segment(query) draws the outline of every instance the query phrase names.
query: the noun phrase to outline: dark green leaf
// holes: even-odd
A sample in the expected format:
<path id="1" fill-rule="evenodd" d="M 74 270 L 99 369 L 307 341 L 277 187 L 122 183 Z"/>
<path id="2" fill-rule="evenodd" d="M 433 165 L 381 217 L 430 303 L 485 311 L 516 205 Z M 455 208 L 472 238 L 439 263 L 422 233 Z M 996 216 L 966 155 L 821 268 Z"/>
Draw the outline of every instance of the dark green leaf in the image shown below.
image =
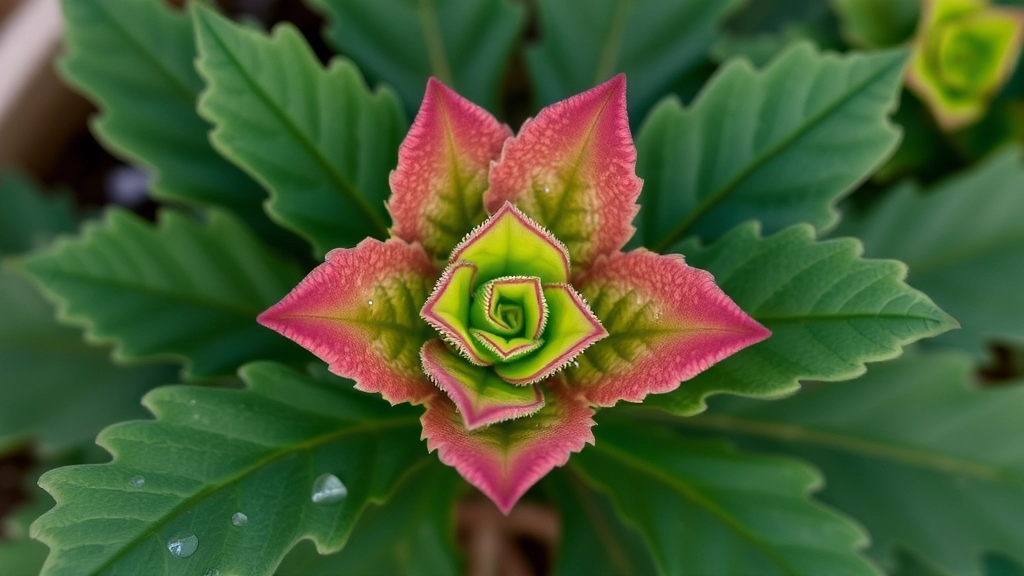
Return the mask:
<path id="1" fill-rule="evenodd" d="M 73 233 L 78 229 L 71 199 L 65 194 L 45 196 L 23 175 L 14 171 L 6 171 L 0 174 L 0 257 L 24 253 L 43 246 L 56 235 L 63 233 Z"/>
<path id="2" fill-rule="evenodd" d="M 382 82 L 394 87 L 403 100 L 406 110 L 413 112 L 418 109 L 429 77 L 434 76 L 468 99 L 494 111 L 498 110 L 502 79 L 524 21 L 525 11 L 519 3 L 503 0 L 376 0 L 369 2 L 346 0 L 307 0 L 327 16 L 329 25 L 326 34 L 330 41 L 358 64 L 371 80 Z"/>
<path id="3" fill-rule="evenodd" d="M 39 483 L 56 498 L 57 506 L 33 524 L 33 535 L 52 548 L 43 575 L 85 576 L 121 574 L 204 574 L 215 569 L 222 574 L 269 575 L 298 539 L 311 538 L 324 553 L 341 550 L 367 503 L 383 501 L 406 472 L 430 462 L 419 436 L 419 410 L 407 406 L 393 407 L 340 381 L 320 382 L 273 363 L 256 363 L 241 369 L 249 388 L 237 390 L 176 386 L 156 389 L 143 400 L 157 420 L 125 423 L 106 429 L 97 441 L 115 457 L 109 464 L 60 468 L 45 475 Z M 347 496 L 313 502 L 314 484 L 323 474 L 331 474 L 347 488 Z M 195 536 L 198 545 L 193 555 L 178 558 L 167 546 L 186 536 Z M 235 514 L 245 514 L 244 523 Z"/>
<path id="4" fill-rule="evenodd" d="M 723 444 L 683 439 L 664 428 L 650 425 L 638 426 L 634 419 L 603 419 L 595 430 L 596 446 L 583 450 L 570 465 L 582 470 L 589 480 L 608 491 L 621 515 L 640 530 L 646 538 L 660 575 L 734 576 L 799 575 L 872 575 L 878 572 L 854 550 L 867 544 L 867 537 L 856 524 L 810 500 L 807 494 L 821 485 L 821 476 L 810 467 L 790 459 L 737 453 Z"/>
<path id="5" fill-rule="evenodd" d="M 846 56 L 822 54 L 804 43 L 785 51 L 763 71 L 756 71 L 744 60 L 733 61 L 718 72 L 688 110 L 675 99 L 666 100 L 650 114 L 639 134 L 637 174 L 646 180 L 640 200 L 641 210 L 634 223 L 639 228 L 635 240 L 660 252 L 686 236 L 695 235 L 711 241 L 745 220 L 759 219 L 770 234 L 797 222 L 809 222 L 821 231 L 839 221 L 833 203 L 867 177 L 895 148 L 900 132 L 888 121 L 901 83 L 905 51 Z"/>
<path id="6" fill-rule="evenodd" d="M 263 236 L 280 241 L 284 233 L 270 222 L 262 208 L 266 193 L 262 187 L 217 153 L 208 140 L 209 125 L 196 114 L 196 102 L 203 84 L 193 67 L 196 51 L 191 24 L 187 15 L 172 9 L 163 0 L 61 0 L 67 29 L 65 38 L 66 52 L 60 63 L 63 76 L 98 105 L 103 114 L 92 124 L 95 134 L 110 149 L 127 160 L 139 163 L 154 171 L 157 176 L 152 188 L 155 197 L 164 200 L 226 207 L 241 216 Z"/>
<path id="7" fill-rule="evenodd" d="M 852 45 L 863 48 L 878 48 L 894 46 L 907 41 L 913 35 L 920 16 L 920 0 L 831 0 L 831 4 L 839 18 L 842 35 Z"/>
<path id="8" fill-rule="evenodd" d="M 81 330 L 56 323 L 54 307 L 39 295 L 37 289 L 13 270 L 0 268 L 0 398 L 0 452 L 20 441 L 34 440 L 39 450 L 46 454 L 58 452 L 92 440 L 102 428 L 115 422 L 144 416 L 138 400 L 152 387 L 174 381 L 177 369 L 170 365 L 119 367 L 110 362 L 110 349 L 90 346 L 83 342 Z"/>
<path id="9" fill-rule="evenodd" d="M 932 296 L 935 301 L 961 322 L 963 329 L 936 339 L 933 343 L 939 346 L 959 346 L 979 357 L 983 355 L 985 339 L 998 338 L 1024 342 L 1024 217 L 1024 168 L 1019 147 L 1010 147 L 992 157 L 978 167 L 939 184 L 925 194 L 908 184 L 894 191 L 867 216 L 844 227 L 842 231 L 862 237 L 868 256 L 898 258 L 909 266 L 908 282 Z"/>
<path id="10" fill-rule="evenodd" d="M 369 508 L 354 529 L 352 537 L 340 553 L 325 556 L 319 555 L 310 543 L 303 543 L 288 555 L 276 572 L 276 576 L 378 576 L 382 575 L 431 576 L 461 573 L 460 562 L 454 546 L 454 511 L 462 483 L 452 469 L 433 459 L 402 482 L 392 497 L 382 506 Z"/>
<path id="11" fill-rule="evenodd" d="M 650 553 L 639 532 L 625 524 L 615 511 L 607 495 L 597 491 L 585 482 L 582 477 L 571 468 L 554 470 L 543 482 L 561 512 L 562 534 L 554 574 L 561 576 L 642 576 L 656 572 Z"/>
<path id="12" fill-rule="evenodd" d="M 190 376 L 229 374 L 246 361 L 262 358 L 300 359 L 306 357 L 297 347 L 256 323 L 255 316 L 276 302 L 299 281 L 299 271 L 272 256 L 238 220 L 222 212 L 213 212 L 205 226 L 175 212 L 164 211 L 156 228 L 129 213 L 117 209 L 109 211 L 104 222 L 85 225 L 82 238 L 59 241 L 52 250 L 28 259 L 23 266 L 59 302 L 62 318 L 87 326 L 88 338 L 115 343 L 115 358 L 124 359 L 176 356 L 187 361 Z"/>
<path id="13" fill-rule="evenodd" d="M 540 0 L 540 23 L 541 42 L 527 50 L 527 62 L 539 104 L 546 105 L 584 91 L 620 72 L 627 73 L 629 85 L 629 115 L 638 121 L 655 102 L 675 84 L 702 63 L 715 37 L 716 28 L 726 13 L 738 4 L 738 0 L 552 0 Z"/>
<path id="14" fill-rule="evenodd" d="M 384 203 L 390 194 L 388 175 L 397 163 L 397 149 L 407 127 L 397 99 L 388 89 L 371 94 L 354 66 L 338 58 L 325 70 L 297 30 L 289 24 L 278 25 L 272 37 L 226 20 L 209 9 L 198 6 L 193 10 L 200 56 L 196 66 L 209 84 L 200 101 L 200 112 L 216 126 L 210 137 L 220 151 L 266 185 L 272 194 L 267 209 L 275 220 L 312 242 L 317 256 L 340 246 L 352 246 L 368 236 L 388 237 Z"/>
<path id="15" fill-rule="evenodd" d="M 747 313 L 771 330 L 773 336 L 718 363 L 669 394 L 652 397 L 648 401 L 685 416 L 703 411 L 705 397 L 721 392 L 766 398 L 777 397 L 796 391 L 801 380 L 841 380 L 853 378 L 865 372 L 864 363 L 898 357 L 903 345 L 950 330 L 956 323 L 926 296 L 903 283 L 907 268 L 897 261 L 867 260 L 860 257 L 861 245 L 853 238 L 815 242 L 813 229 L 807 225 L 796 226 L 762 239 L 756 223 L 742 225 L 709 247 L 700 247 L 695 241 L 680 246 L 689 264 L 712 272 L 719 286 Z"/>
<path id="16" fill-rule="evenodd" d="M 1019 526 L 1024 510 L 1024 384 L 984 390 L 970 388 L 971 364 L 968 356 L 953 354 L 916 356 L 873 366 L 864 377 L 852 382 L 820 385 L 786 400 L 769 403 L 722 397 L 716 400 L 707 414 L 677 421 L 682 426 L 737 436 L 750 448 L 782 450 L 809 460 L 822 469 L 829 481 L 820 498 L 850 514 L 866 526 L 872 536 L 871 555 L 891 567 L 896 547 L 904 546 L 952 575 L 979 575 L 981 551 L 1000 552 L 1019 562 L 1024 561 L 1024 533 Z"/>

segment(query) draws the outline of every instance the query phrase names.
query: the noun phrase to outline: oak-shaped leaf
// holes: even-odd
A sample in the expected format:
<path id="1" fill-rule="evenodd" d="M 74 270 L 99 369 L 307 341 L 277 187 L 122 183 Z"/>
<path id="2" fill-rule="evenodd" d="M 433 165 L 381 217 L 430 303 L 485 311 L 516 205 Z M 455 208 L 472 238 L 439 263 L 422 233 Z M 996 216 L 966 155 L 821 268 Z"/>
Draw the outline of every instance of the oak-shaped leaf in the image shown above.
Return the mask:
<path id="1" fill-rule="evenodd" d="M 84 225 L 81 237 L 62 239 L 51 248 L 24 261 L 25 270 L 57 301 L 62 319 L 87 327 L 87 339 L 115 344 L 115 358 L 130 360 L 174 357 L 186 361 L 188 376 L 228 375 L 246 361 L 265 358 L 293 361 L 306 357 L 298 348 L 261 328 L 255 320 L 260 312 L 278 299 L 298 280 L 299 270 L 270 252 L 239 220 L 225 212 L 211 211 L 205 225 L 174 211 L 164 210 L 155 226 L 121 209 L 110 209 L 101 222 Z"/>
<path id="2" fill-rule="evenodd" d="M 1021 447 L 1024 429 L 1020 415 L 1024 408 L 1024 387 L 1019 383 L 981 390 L 973 382 L 971 359 L 962 353 L 946 352 L 911 356 L 872 367 L 865 376 L 854 381 L 824 384 L 779 402 L 755 402 L 738 398 L 717 398 L 705 415 L 675 421 L 689 430 L 736 437 L 747 448 L 785 452 L 807 459 L 820 468 L 829 480 L 819 498 L 856 518 L 873 536 L 869 553 L 888 569 L 894 565 L 897 549 L 906 547 L 949 575 L 980 576 L 982 552 L 998 553 L 1024 563 L 1024 533 L 1017 528 L 1024 511 L 1024 460 Z"/>
<path id="3" fill-rule="evenodd" d="M 160 574 L 168 571 L 203 574 L 215 569 L 225 574 L 270 575 L 287 552 L 301 539 L 311 539 L 323 554 L 341 550 L 368 503 L 385 501 L 404 476 L 429 463 L 418 435 L 420 409 L 390 406 L 378 398 L 352 390 L 345 381 L 313 379 L 276 363 L 249 364 L 240 371 L 247 387 L 243 390 L 174 386 L 156 389 L 143 399 L 156 420 L 126 422 L 106 429 L 96 441 L 114 456 L 111 463 L 61 468 L 45 474 L 40 482 L 58 504 L 33 524 L 32 535 L 52 548 L 42 575 Z"/>
<path id="4" fill-rule="evenodd" d="M 896 261 L 863 259 L 859 241 L 849 238 L 816 242 L 814 230 L 808 225 L 798 225 L 764 238 L 755 222 L 740 226 L 715 243 L 705 247 L 694 241 L 678 246 L 691 265 L 710 271 L 723 291 L 754 319 L 772 331 L 772 337 L 723 361 L 700 374 L 671 393 L 650 398 L 650 402 L 684 416 L 704 411 L 704 399 L 711 394 L 726 393 L 765 398 L 784 396 L 797 390 L 801 380 L 837 381 L 854 378 L 864 372 L 866 363 L 898 357 L 904 345 L 954 329 L 957 323 L 924 294 L 904 284 L 906 266 Z"/>
<path id="5" fill-rule="evenodd" d="M 277 26 L 271 36 L 233 23 L 197 3 L 192 11 L 199 53 L 197 68 L 208 85 L 199 102 L 199 112 L 215 126 L 210 138 L 217 149 L 267 187 L 271 194 L 267 209 L 272 219 L 310 241 L 319 257 L 334 248 L 354 245 L 367 236 L 387 238 L 387 227 L 384 202 L 389 193 L 387 175 L 395 164 L 399 142 L 407 124 L 396 97 L 387 88 L 371 94 L 355 66 L 341 58 L 335 59 L 324 69 L 300 33 L 290 23 Z"/>
<path id="6" fill-rule="evenodd" d="M 754 70 L 746 60 L 735 59 L 721 68 L 687 109 L 672 97 L 662 102 L 646 119 L 637 138 L 638 159 L 637 172 L 644 182 L 634 240 L 659 252 L 694 234 L 709 242 L 746 220 L 758 219 L 769 234 L 803 221 L 825 230 L 839 222 L 834 203 L 865 179 L 893 153 L 901 135 L 888 118 L 896 105 L 906 53 L 902 50 L 844 56 L 822 53 L 802 42 L 785 51 L 762 70 Z"/>

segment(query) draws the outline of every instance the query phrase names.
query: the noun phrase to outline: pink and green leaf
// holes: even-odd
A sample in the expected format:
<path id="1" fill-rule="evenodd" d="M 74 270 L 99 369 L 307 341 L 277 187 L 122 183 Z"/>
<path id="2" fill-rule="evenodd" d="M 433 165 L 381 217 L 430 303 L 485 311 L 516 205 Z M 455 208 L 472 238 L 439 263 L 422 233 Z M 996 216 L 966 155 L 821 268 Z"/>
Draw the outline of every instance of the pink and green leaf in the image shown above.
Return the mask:
<path id="1" fill-rule="evenodd" d="M 471 336 L 470 332 L 472 299 L 470 297 L 474 289 L 475 279 L 478 273 L 476 265 L 464 261 L 448 266 L 422 308 L 420 315 L 429 325 L 433 327 L 470 362 L 480 366 L 486 366 L 492 364 L 496 358 L 488 349 Z"/>
<path id="2" fill-rule="evenodd" d="M 473 262 L 478 271 L 475 286 L 500 277 L 513 276 L 536 276 L 544 283 L 561 283 L 569 281 L 570 271 L 569 254 L 564 245 L 548 231 L 532 220 L 511 204 L 506 202 L 489 218 L 472 232 L 453 250 L 450 260 L 453 264 L 463 261 Z"/>
<path id="3" fill-rule="evenodd" d="M 498 278 L 486 283 L 477 289 L 470 316 L 475 327 L 488 327 L 489 332 L 502 336 L 514 336 L 521 333 L 524 338 L 533 339 L 540 338 L 545 328 L 549 312 L 548 307 L 543 295 L 543 288 L 538 277 L 513 276 Z"/>
<path id="4" fill-rule="evenodd" d="M 615 253 L 623 247 L 635 231 L 631 223 L 639 208 L 636 203 L 642 183 L 635 173 L 636 151 L 630 131 L 626 109 L 626 80 L 620 75 L 588 91 L 543 109 L 537 116 L 525 123 L 517 136 L 506 144 L 499 160 L 490 170 L 490 187 L 483 199 L 489 212 L 500 210 L 505 202 L 511 202 L 566 244 L 574 266 L 583 270 L 600 255 Z"/>
<path id="5" fill-rule="evenodd" d="M 357 390 L 380 394 L 392 404 L 404 402 L 422 403 L 435 389 L 421 369 L 419 349 L 434 333 L 419 317 L 419 311 L 439 275 L 430 257 L 421 246 L 394 239 L 384 242 L 368 239 L 351 249 L 337 249 L 327 254 L 326 261 L 315 269 L 283 299 L 258 317 L 259 322 L 302 345 L 327 363 L 335 374 L 355 380 Z"/>
<path id="6" fill-rule="evenodd" d="M 491 162 L 499 157 L 504 142 L 512 136 L 511 129 L 499 122 L 485 110 L 460 96 L 437 80 L 430 78 L 418 115 L 399 150 L 398 165 L 389 178 L 393 195 L 386 205 L 393 219 L 392 235 L 410 242 L 420 242 L 432 255 L 445 257 L 467 232 L 487 218 L 483 206 L 483 194 L 488 184 L 488 173 Z"/>
<path id="7" fill-rule="evenodd" d="M 575 285 L 589 301 L 594 312 L 608 332 L 608 337 L 590 347 L 578 359 L 578 365 L 566 370 L 565 377 L 570 386 L 596 406 L 611 406 L 619 401 L 640 402 L 648 395 L 668 392 L 717 362 L 744 348 L 767 338 L 770 332 L 743 312 L 716 284 L 708 272 L 688 266 L 680 255 L 660 255 L 642 249 L 601 259 L 577 278 Z"/>
<path id="8" fill-rule="evenodd" d="M 478 488 L 507 514 L 526 491 L 552 469 L 567 463 L 571 453 L 581 451 L 587 443 L 594 444 L 591 427 L 595 424 L 591 417 L 594 413 L 585 400 L 574 394 L 555 378 L 545 383 L 546 405 L 533 416 L 494 424 L 485 428 L 469 431 L 450 400 L 439 392 L 427 402 L 427 409 L 421 418 L 424 438 L 430 451 L 437 450 L 441 461 L 454 468 L 469 482 Z"/>
<path id="9" fill-rule="evenodd" d="M 580 353 L 593 344 L 608 335 L 608 333 L 580 295 L 569 284 L 549 284 L 544 286 L 544 296 L 550 311 L 549 320 L 544 333 L 544 345 L 534 353 L 524 358 L 501 364 L 495 366 L 495 372 L 505 380 L 514 384 L 529 384 L 541 381 L 570 364 Z"/>
<path id="10" fill-rule="evenodd" d="M 472 430 L 485 426 L 534 414 L 544 406 L 544 397 L 538 385 L 528 387 L 514 386 L 502 380 L 490 368 L 473 365 L 450 350 L 442 340 L 436 338 L 427 342 L 421 350 L 422 368 L 439 388 L 454 402 L 466 428 Z"/>

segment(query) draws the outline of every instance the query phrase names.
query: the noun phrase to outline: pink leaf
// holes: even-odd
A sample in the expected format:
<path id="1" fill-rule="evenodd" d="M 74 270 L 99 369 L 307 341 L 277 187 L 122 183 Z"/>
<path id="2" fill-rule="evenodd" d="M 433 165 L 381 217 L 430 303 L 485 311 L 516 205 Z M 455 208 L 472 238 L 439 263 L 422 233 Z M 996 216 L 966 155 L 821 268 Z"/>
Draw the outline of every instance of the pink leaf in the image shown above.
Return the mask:
<path id="1" fill-rule="evenodd" d="M 521 387 L 507 383 L 496 375 L 492 368 L 476 366 L 448 349 L 441 339 L 433 339 L 424 344 L 421 353 L 423 368 L 439 388 L 452 399 L 462 416 L 466 428 L 471 430 L 495 423 L 531 415 L 544 407 L 544 396 L 538 386 Z"/>
<path id="2" fill-rule="evenodd" d="M 391 234 L 410 242 L 419 242 L 433 255 L 446 256 L 462 237 L 485 218 L 482 197 L 487 186 L 489 166 L 499 155 L 505 141 L 512 136 L 511 130 L 493 118 L 488 112 L 462 97 L 431 77 L 419 111 L 409 132 L 399 150 L 398 167 L 391 173 L 390 182 L 393 194 L 387 205 L 394 222 Z"/>
<path id="3" fill-rule="evenodd" d="M 640 403 L 647 394 L 668 392 L 717 362 L 742 349 L 770 336 L 770 332 L 743 312 L 716 284 L 708 272 L 688 266 L 681 255 L 659 255 L 640 248 L 629 253 L 600 258 L 589 270 L 576 277 L 575 285 L 584 295 L 609 335 L 592 346 L 579 357 L 579 365 L 563 373 L 570 385 L 595 405 L 611 406 L 620 400 Z"/>
<path id="4" fill-rule="evenodd" d="M 506 202 L 511 202 L 550 231 L 568 247 L 573 267 L 584 269 L 600 255 L 614 253 L 623 247 L 635 231 L 630 223 L 639 209 L 636 203 L 642 183 L 635 173 L 636 154 L 626 112 L 625 75 L 619 75 L 598 87 L 543 109 L 535 118 L 526 122 L 517 136 L 506 144 L 499 160 L 490 170 L 490 188 L 483 198 L 489 213 L 498 210 Z"/>
<path id="5" fill-rule="evenodd" d="M 448 397 L 438 394 L 427 402 L 427 410 L 421 418 L 423 433 L 430 451 L 437 450 L 441 461 L 453 467 L 469 482 L 481 490 L 506 514 L 529 488 L 555 467 L 566 464 L 571 453 L 581 451 L 586 443 L 595 443 L 591 429 L 593 411 L 584 400 L 575 396 L 555 378 L 545 383 L 547 404 L 536 415 L 497 424 L 469 432 Z"/>
<path id="6" fill-rule="evenodd" d="M 368 238 L 352 249 L 337 249 L 327 254 L 325 263 L 316 268 L 282 300 L 259 316 L 260 323 L 295 341 L 328 363 L 331 372 L 356 380 L 356 389 L 373 393 L 379 392 L 391 403 L 409 402 L 420 403 L 433 393 L 434 387 L 423 373 L 418 353 L 424 342 L 433 336 L 432 330 L 419 317 L 419 312 L 439 274 L 428 255 L 421 246 L 394 239 L 382 242 Z"/>

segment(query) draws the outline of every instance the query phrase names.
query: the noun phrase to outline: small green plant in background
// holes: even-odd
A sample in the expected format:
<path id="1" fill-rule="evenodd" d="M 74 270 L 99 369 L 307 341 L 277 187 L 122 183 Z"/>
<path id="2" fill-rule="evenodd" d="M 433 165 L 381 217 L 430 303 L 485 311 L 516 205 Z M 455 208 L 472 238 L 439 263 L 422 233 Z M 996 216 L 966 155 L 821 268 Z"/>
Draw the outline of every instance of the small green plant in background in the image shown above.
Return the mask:
<path id="1" fill-rule="evenodd" d="M 932 107 L 913 117 L 905 90 L 931 43 L 952 42 L 934 76 L 966 99 L 978 128 L 1024 101 L 1010 70 L 1020 46 L 988 31 L 989 6 L 943 32 L 917 4 L 861 1 L 543 0 L 530 7 L 508 0 L 389 1 L 311 0 L 338 55 L 323 65 L 294 25 L 237 24 L 198 2 L 179 11 L 158 0 L 64 0 L 68 39 L 59 64 L 65 79 L 99 105 L 91 130 L 112 153 L 153 173 L 154 222 L 114 207 L 79 225 L 65 196 L 42 193 L 17 175 L 0 179 L 0 358 L 3 362 L 0 450 L 31 444 L 41 464 L 30 504 L 8 518 L 0 565 L 14 574 L 366 575 L 463 573 L 468 564 L 455 539 L 455 508 L 477 487 L 508 514 L 525 500 L 557 510 L 562 530 L 550 564 L 554 574 L 1008 576 L 1024 570 L 1024 374 L 995 358 L 1014 358 L 1024 346 L 1024 161 L 1012 131 L 947 136 L 953 163 L 927 147 L 948 110 Z"/>

